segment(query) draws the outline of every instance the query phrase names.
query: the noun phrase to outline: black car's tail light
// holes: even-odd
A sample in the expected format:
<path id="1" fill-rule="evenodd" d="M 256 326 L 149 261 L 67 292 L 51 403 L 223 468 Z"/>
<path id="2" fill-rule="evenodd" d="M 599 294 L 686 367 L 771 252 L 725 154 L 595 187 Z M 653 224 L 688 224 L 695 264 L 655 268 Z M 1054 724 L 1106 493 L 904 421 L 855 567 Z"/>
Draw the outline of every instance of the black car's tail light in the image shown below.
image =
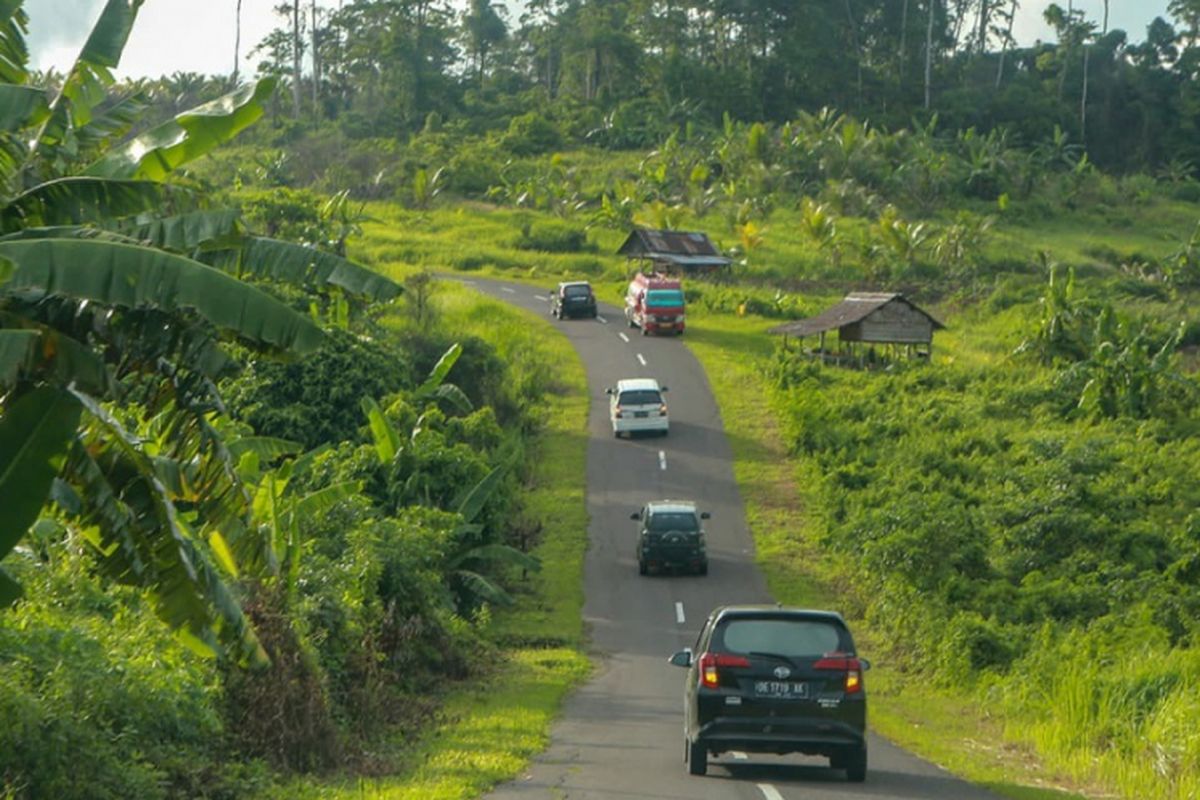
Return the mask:
<path id="1" fill-rule="evenodd" d="M 706 652 L 702 654 L 698 662 L 701 686 L 709 688 L 719 688 L 719 668 L 747 668 L 751 666 L 749 660 L 742 656 L 727 654 Z"/>
<path id="2" fill-rule="evenodd" d="M 830 653 L 819 659 L 813 665 L 813 669 L 820 670 L 840 671 L 844 673 L 844 681 L 843 688 L 845 693 L 850 694 L 861 692 L 863 688 L 862 669 L 861 662 L 855 657 L 839 653 Z"/>

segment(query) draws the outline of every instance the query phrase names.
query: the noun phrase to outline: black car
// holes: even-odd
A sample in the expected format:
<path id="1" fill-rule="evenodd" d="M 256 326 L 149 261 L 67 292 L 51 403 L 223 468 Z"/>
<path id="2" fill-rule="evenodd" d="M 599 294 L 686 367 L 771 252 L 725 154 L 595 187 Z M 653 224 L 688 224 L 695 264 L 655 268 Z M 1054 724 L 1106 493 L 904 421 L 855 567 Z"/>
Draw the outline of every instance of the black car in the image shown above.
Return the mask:
<path id="1" fill-rule="evenodd" d="M 559 318 L 580 317 L 590 317 L 595 318 L 597 314 L 597 308 L 595 296 L 589 283 L 585 281 L 561 282 L 551 296 L 550 308 L 551 314 Z"/>
<path id="2" fill-rule="evenodd" d="M 715 609 L 705 623 L 694 648 L 674 653 L 669 662 L 689 669 L 685 685 L 685 757 L 692 775 L 705 775 L 708 755 L 734 751 L 781 754 L 796 753 L 827 756 L 834 769 L 844 769 L 850 782 L 863 782 L 867 771 L 866 698 L 863 674 L 870 664 L 857 656 L 853 640 L 844 619 L 838 613 L 771 606 L 726 606 Z"/>
<path id="3" fill-rule="evenodd" d="M 670 570 L 684 569 L 705 576 L 708 570 L 705 536 L 701 521 L 710 518 L 709 512 L 698 512 L 694 503 L 686 501 L 663 500 L 648 503 L 638 512 L 631 515 L 631 519 L 638 521 L 636 552 L 640 574 Z"/>

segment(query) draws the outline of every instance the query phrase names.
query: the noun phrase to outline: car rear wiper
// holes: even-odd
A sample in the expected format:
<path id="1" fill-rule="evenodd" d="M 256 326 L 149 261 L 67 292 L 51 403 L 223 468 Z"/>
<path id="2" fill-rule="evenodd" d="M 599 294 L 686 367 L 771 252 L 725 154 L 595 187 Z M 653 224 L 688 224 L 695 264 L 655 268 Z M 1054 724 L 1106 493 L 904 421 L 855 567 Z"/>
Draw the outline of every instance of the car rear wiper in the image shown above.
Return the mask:
<path id="1" fill-rule="evenodd" d="M 760 651 L 749 651 L 748 655 L 757 657 L 774 659 L 786 662 L 790 664 L 793 660 L 791 657 L 780 654 Z"/>

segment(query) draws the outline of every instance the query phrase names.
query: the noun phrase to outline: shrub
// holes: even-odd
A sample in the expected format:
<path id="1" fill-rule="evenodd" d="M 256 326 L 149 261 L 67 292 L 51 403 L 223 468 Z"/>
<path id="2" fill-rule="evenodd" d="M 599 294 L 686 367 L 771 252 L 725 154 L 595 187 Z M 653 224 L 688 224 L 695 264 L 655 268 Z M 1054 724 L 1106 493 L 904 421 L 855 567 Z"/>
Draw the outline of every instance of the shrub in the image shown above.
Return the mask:
<path id="1" fill-rule="evenodd" d="M 558 253 L 581 252 L 590 249 L 586 230 L 568 222 L 555 220 L 536 220 L 523 222 L 520 233 L 513 245 L 519 249 Z"/>
<path id="2" fill-rule="evenodd" d="M 378 342 L 360 338 L 347 331 L 330 331 L 326 342 L 319 350 L 300 361 L 289 363 L 264 360 L 253 361 L 240 376 L 226 383 L 223 388 L 228 405 L 233 414 L 251 425 L 259 435 L 280 437 L 301 443 L 307 450 L 322 444 L 357 438 L 357 432 L 364 423 L 360 403 L 363 396 L 380 397 L 412 384 L 408 360 L 402 351 Z"/>
<path id="3" fill-rule="evenodd" d="M 512 118 L 507 130 L 501 139 L 501 145 L 512 154 L 521 157 L 542 154 L 562 146 L 563 135 L 555 123 L 535 111 L 532 111 Z"/>

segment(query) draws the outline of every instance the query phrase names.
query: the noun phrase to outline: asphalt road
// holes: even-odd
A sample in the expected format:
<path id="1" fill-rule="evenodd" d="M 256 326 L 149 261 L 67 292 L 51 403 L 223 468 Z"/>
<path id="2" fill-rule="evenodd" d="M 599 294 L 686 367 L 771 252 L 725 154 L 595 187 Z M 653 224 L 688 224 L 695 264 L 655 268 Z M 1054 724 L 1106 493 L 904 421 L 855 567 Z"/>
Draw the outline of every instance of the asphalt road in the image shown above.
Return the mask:
<path id="1" fill-rule="evenodd" d="M 771 601 L 762 575 L 755 565 L 753 547 L 732 470 L 732 454 L 703 368 L 677 337 L 644 337 L 627 326 L 619 309 L 602 305 L 600 320 L 567 320 L 556 323 L 572 342 L 586 366 L 590 401 L 587 474 L 590 546 L 584 559 L 585 621 L 601 665 L 593 679 L 567 700 L 549 747 L 518 779 L 497 788 L 489 797 L 501 800 L 612 798 L 787 800 L 915 799 L 996 800 L 995 795 L 964 782 L 873 735 L 870 740 L 868 777 L 864 784 L 850 784 L 822 758 L 733 753 L 711 760 L 707 777 L 688 776 L 683 760 L 682 712 L 684 671 L 666 663 L 671 652 L 692 645 L 707 614 L 718 604 Z M 713 514 L 706 526 L 710 565 L 708 576 L 639 576 L 634 553 L 634 523 L 628 517 L 646 501 L 660 498 L 693 499 Z M 653 377 L 668 388 L 669 436 L 618 440 L 612 435 L 605 388 L 629 377 Z M 504 281 L 463 280 L 488 295 L 549 317 L 547 291 Z"/>

